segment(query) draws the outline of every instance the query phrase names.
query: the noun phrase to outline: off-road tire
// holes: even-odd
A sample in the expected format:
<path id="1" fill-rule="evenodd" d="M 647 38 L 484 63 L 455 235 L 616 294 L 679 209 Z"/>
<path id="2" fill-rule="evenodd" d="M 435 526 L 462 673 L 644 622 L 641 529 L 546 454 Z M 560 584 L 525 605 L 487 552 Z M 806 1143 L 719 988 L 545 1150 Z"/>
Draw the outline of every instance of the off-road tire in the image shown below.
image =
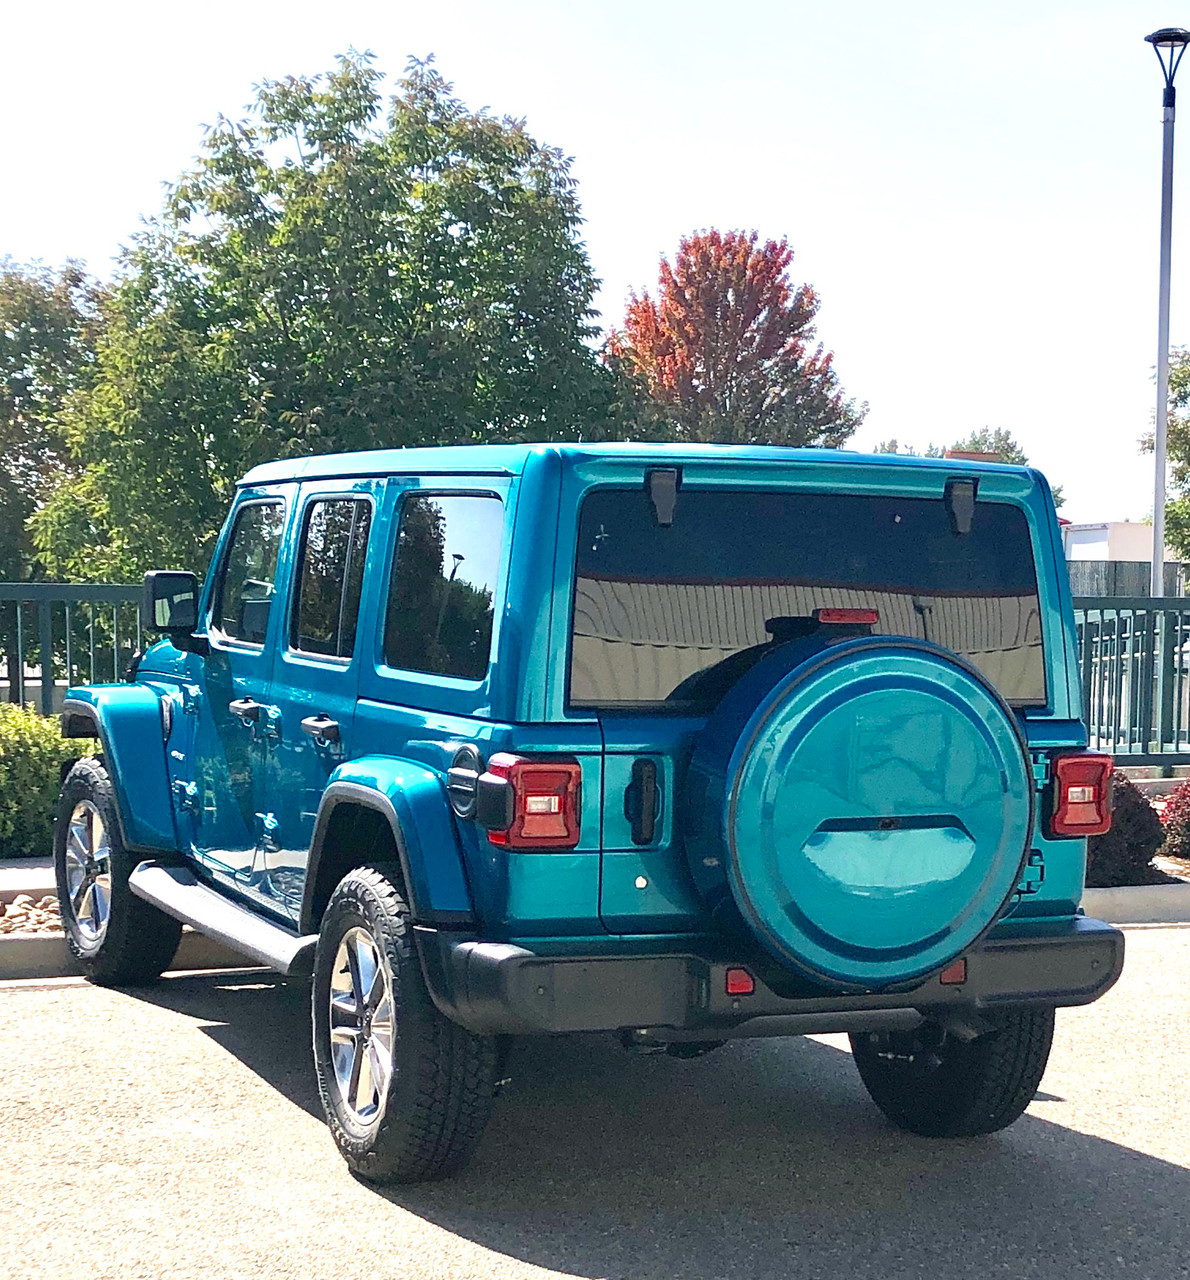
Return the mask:
<path id="1" fill-rule="evenodd" d="M 920 1031 L 879 1035 L 853 1034 L 850 1041 L 861 1078 L 874 1102 L 895 1125 L 922 1136 L 957 1138 L 988 1134 L 1009 1126 L 1025 1111 L 1043 1076 L 1052 1043 L 1054 1016 L 1053 1009 L 1009 1009 L 983 1015 L 994 1029 L 966 1042 L 949 1033 L 935 1035 L 933 1045 Z"/>
<path id="2" fill-rule="evenodd" d="M 333 892 L 322 921 L 315 959 L 312 989 L 313 1051 L 320 1095 L 330 1131 L 350 1168 L 363 1179 L 377 1183 L 412 1183 L 449 1177 L 461 1171 L 477 1147 L 491 1109 L 497 1076 L 498 1044 L 496 1038 L 476 1036 L 444 1017 L 435 1007 L 426 988 L 412 934 L 409 909 L 402 892 L 399 867 L 381 864 L 357 868 L 346 875 Z M 345 1102 L 331 1056 L 330 991 L 340 944 L 351 930 L 363 928 L 369 934 L 388 967 L 393 1007 L 392 1071 L 377 1116 L 364 1124 Z"/>
<path id="3" fill-rule="evenodd" d="M 54 866 L 60 911 L 68 949 L 89 980 L 100 985 L 143 985 L 156 980 L 169 965 L 177 950 L 183 925 L 133 893 L 127 880 L 141 858 L 124 848 L 111 780 L 103 763 L 90 757 L 77 761 L 68 772 L 59 794 L 54 835 Z M 67 875 L 67 849 L 72 814 L 81 803 L 89 803 L 99 813 L 106 835 L 110 873 L 110 911 L 101 936 L 89 936 L 81 927 L 72 904 Z"/>

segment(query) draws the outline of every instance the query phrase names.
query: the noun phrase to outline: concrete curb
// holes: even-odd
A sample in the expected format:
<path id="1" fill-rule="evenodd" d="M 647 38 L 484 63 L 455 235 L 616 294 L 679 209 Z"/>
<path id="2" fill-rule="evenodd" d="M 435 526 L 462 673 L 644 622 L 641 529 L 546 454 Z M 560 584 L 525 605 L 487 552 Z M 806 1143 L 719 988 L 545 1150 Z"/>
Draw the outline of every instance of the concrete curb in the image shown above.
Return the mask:
<path id="1" fill-rule="evenodd" d="M 0 861 L 0 903 L 7 904 L 20 894 L 28 894 L 36 901 L 47 895 L 56 896 L 57 891 L 52 859 L 12 859 Z"/>
<path id="2" fill-rule="evenodd" d="M 1091 889 L 1084 890 L 1082 905 L 1087 915 L 1115 924 L 1165 923 L 1190 923 L 1190 883 Z"/>
<path id="3" fill-rule="evenodd" d="M 52 978 L 76 976 L 81 972 L 69 952 L 62 934 L 14 933 L 0 936 L 0 981 L 31 978 Z M 256 966 L 256 962 L 196 932 L 187 930 L 183 935 L 169 970 L 236 969 Z"/>

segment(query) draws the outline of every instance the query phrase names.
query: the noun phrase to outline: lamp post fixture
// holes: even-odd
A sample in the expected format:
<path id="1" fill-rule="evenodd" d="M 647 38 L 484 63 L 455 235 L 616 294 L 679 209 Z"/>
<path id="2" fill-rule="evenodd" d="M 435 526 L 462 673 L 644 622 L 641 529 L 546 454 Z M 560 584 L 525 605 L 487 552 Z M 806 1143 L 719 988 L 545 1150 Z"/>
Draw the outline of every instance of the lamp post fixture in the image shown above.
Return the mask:
<path id="1" fill-rule="evenodd" d="M 1158 390 L 1155 429 L 1155 475 L 1151 596 L 1164 596 L 1164 555 L 1169 369 L 1169 328 L 1173 149 L 1175 116 L 1175 98 L 1174 77 L 1190 37 L 1190 31 L 1179 28 L 1165 28 L 1152 33 L 1144 39 L 1153 46 L 1161 65 L 1165 83 L 1163 98 L 1163 152 L 1159 292 L 1158 353 L 1157 376 Z"/>

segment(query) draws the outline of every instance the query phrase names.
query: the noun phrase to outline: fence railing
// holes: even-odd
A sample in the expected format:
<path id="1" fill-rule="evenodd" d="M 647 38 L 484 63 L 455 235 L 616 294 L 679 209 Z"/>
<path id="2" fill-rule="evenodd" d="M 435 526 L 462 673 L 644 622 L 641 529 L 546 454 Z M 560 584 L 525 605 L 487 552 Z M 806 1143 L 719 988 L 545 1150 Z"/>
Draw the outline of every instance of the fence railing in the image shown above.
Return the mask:
<path id="1" fill-rule="evenodd" d="M 1162 598 L 1099 596 L 1074 598 L 1085 715 L 1092 747 L 1113 753 L 1121 763 L 1146 764 L 1190 763 L 1190 598 L 1173 596 Z M 35 703 L 45 715 L 60 708 L 62 691 L 69 685 L 119 679 L 144 638 L 140 618 L 141 587 L 134 585 L 35 583 L 0 583 L 0 700 Z"/>
<path id="2" fill-rule="evenodd" d="M 1074 599 L 1085 717 L 1092 746 L 1115 755 L 1120 763 L 1143 764 L 1190 763 L 1190 599 L 1183 597 L 1078 597 Z"/>
<path id="3" fill-rule="evenodd" d="M 62 690 L 70 685 L 119 679 L 142 640 L 140 620 L 141 587 L 133 585 L 39 583 L 0 583 L 0 700 L 35 703 L 43 714 L 50 715 L 60 708 Z"/>

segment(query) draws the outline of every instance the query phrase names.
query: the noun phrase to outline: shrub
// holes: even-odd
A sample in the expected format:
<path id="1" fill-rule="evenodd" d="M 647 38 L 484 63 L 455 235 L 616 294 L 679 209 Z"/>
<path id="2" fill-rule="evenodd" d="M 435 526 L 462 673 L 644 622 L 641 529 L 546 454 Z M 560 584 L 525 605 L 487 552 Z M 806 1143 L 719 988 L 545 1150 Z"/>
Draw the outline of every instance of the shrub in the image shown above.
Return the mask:
<path id="1" fill-rule="evenodd" d="M 63 739 L 56 719 L 45 718 L 29 708 L 0 702 L 0 857 L 45 856 L 51 851 L 54 808 L 60 784 L 61 767 L 65 762 L 92 752 L 93 743 Z"/>
<path id="2" fill-rule="evenodd" d="M 1086 883 L 1088 887 L 1111 887 L 1160 883 L 1166 879 L 1150 862 L 1167 834 L 1160 819 L 1142 792 L 1123 775 L 1117 774 L 1114 779 L 1111 829 L 1103 836 L 1091 837 L 1088 842 L 1088 862 Z"/>
<path id="3" fill-rule="evenodd" d="M 1190 781 L 1182 783 L 1169 793 L 1165 809 L 1162 817 L 1165 840 L 1160 851 L 1163 855 L 1183 859 L 1190 859 Z"/>

